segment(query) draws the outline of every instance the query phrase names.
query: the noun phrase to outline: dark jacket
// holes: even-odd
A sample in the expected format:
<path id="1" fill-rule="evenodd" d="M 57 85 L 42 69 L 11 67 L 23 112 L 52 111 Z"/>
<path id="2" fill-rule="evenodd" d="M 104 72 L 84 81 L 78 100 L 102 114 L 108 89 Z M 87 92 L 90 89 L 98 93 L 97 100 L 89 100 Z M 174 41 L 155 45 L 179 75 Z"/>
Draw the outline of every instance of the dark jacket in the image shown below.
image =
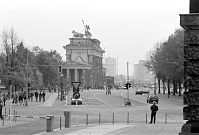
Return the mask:
<path id="1" fill-rule="evenodd" d="M 38 92 L 36 90 L 35 95 L 35 97 L 38 97 Z"/>
<path id="2" fill-rule="evenodd" d="M 158 106 L 154 104 L 150 107 L 150 108 L 152 112 L 157 112 L 158 110 Z"/>

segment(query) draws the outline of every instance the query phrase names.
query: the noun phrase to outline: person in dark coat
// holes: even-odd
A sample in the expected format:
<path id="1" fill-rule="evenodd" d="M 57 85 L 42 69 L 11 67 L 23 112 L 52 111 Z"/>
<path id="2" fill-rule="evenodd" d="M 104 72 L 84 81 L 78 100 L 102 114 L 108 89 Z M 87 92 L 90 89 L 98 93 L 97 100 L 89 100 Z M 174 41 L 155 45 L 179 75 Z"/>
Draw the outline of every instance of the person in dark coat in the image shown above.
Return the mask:
<path id="1" fill-rule="evenodd" d="M 39 97 L 39 102 L 41 102 L 42 94 L 42 92 L 40 90 Z"/>
<path id="2" fill-rule="evenodd" d="M 45 95 L 46 95 L 44 91 L 43 92 L 42 94 L 43 102 L 45 102 Z"/>
<path id="3" fill-rule="evenodd" d="M 6 94 L 4 92 L 3 97 L 3 106 L 7 105 L 6 104 Z"/>
<path id="4" fill-rule="evenodd" d="M 155 101 L 154 100 L 153 105 L 152 104 L 150 108 L 151 110 L 151 120 L 149 124 L 152 124 L 153 121 L 155 124 L 156 117 L 156 113 L 158 110 L 158 106 L 157 106 Z"/>
<path id="5" fill-rule="evenodd" d="M 38 92 L 37 91 L 33 94 L 35 94 L 36 103 L 38 100 Z"/>
<path id="6" fill-rule="evenodd" d="M 2 113 L 3 107 L 3 102 L 0 96 L 0 118 L 3 119 Z"/>

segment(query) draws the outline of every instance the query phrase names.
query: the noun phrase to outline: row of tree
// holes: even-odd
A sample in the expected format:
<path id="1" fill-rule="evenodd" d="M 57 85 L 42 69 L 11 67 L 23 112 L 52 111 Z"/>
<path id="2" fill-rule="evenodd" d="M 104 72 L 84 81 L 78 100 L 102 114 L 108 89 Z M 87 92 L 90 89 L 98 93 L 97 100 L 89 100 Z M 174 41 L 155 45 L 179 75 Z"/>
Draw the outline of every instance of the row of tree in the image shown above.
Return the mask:
<path id="1" fill-rule="evenodd" d="M 181 94 L 182 85 L 184 80 L 184 42 L 184 33 L 183 29 L 177 29 L 174 33 L 170 35 L 166 41 L 158 43 L 156 43 L 155 47 L 150 51 L 146 61 L 145 65 L 149 70 L 153 72 L 158 81 L 159 87 L 158 93 L 160 93 L 160 85 L 162 80 L 163 86 L 163 92 L 165 95 L 166 85 L 168 90 L 168 92 L 169 96 L 171 91 L 170 88 L 170 84 L 173 84 L 173 96 L 177 93 Z M 167 86 L 166 84 L 167 81 Z"/>
<path id="2" fill-rule="evenodd" d="M 0 76 L 1 84 L 5 85 L 8 90 L 10 85 L 14 86 L 16 91 L 26 87 L 28 83 L 30 84 L 32 88 L 37 89 L 42 89 L 48 87 L 53 87 L 58 84 L 59 78 L 58 68 L 57 66 L 62 63 L 62 58 L 60 54 L 55 50 L 47 51 L 42 49 L 37 46 L 35 46 L 31 49 L 29 49 L 25 46 L 23 41 L 20 41 L 16 33 L 12 27 L 11 29 L 7 30 L 4 29 L 1 35 L 0 44 Z"/>

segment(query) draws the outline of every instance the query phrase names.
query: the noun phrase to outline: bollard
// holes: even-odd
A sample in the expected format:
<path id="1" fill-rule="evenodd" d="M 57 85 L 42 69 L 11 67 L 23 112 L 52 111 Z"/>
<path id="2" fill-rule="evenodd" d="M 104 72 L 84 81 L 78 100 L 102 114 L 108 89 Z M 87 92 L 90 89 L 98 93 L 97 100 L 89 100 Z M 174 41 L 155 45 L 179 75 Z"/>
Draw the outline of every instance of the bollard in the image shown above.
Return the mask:
<path id="1" fill-rule="evenodd" d="M 61 129 L 61 116 L 60 118 L 60 131 Z"/>
<path id="2" fill-rule="evenodd" d="M 101 122 L 101 114 L 99 112 L 99 126 Z"/>
<path id="3" fill-rule="evenodd" d="M 112 124 L 114 124 L 114 112 L 113 115 Z"/>
<path id="4" fill-rule="evenodd" d="M 15 117 L 15 124 L 17 121 L 17 117 Z M 17 115 L 17 111 L 15 111 L 15 115 Z"/>
<path id="5" fill-rule="evenodd" d="M 147 123 L 147 112 L 146 114 L 146 125 Z"/>
<path id="6" fill-rule="evenodd" d="M 47 116 L 47 121 L 46 132 L 53 132 L 53 128 L 54 120 L 54 116 L 49 116 L 51 115 Z"/>
<path id="7" fill-rule="evenodd" d="M 165 124 L 167 124 L 167 114 L 165 114 Z"/>
<path id="8" fill-rule="evenodd" d="M 9 113 L 8 111 L 9 117 L 9 122 L 10 120 L 10 107 L 9 109 Z"/>
<path id="9" fill-rule="evenodd" d="M 127 114 L 127 124 L 129 124 L 129 111 Z"/>
<path id="10" fill-rule="evenodd" d="M 13 119 L 12 121 L 15 121 L 15 110 L 13 110 L 13 116 L 14 114 Z"/>
<path id="11" fill-rule="evenodd" d="M 88 125 L 88 113 L 86 116 L 86 125 Z"/>
<path id="12" fill-rule="evenodd" d="M 65 128 L 69 128 L 70 126 L 71 120 L 71 116 L 70 111 L 64 111 L 65 121 Z"/>

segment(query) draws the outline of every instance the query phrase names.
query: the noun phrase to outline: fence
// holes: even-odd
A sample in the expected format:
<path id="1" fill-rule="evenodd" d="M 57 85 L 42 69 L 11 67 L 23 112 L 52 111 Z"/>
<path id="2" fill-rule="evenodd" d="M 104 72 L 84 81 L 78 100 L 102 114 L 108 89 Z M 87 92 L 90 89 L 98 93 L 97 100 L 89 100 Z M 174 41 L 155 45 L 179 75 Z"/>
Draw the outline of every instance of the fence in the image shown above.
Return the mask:
<path id="1" fill-rule="evenodd" d="M 69 128 L 72 126 L 88 125 L 99 124 L 115 124 L 119 123 L 128 124 L 138 123 L 143 124 L 149 123 L 150 119 L 150 113 L 140 113 L 136 115 L 132 112 L 104 112 L 100 113 L 94 112 L 89 113 L 83 112 L 68 112 L 68 111 L 53 115 L 47 116 L 30 116 L 18 115 L 16 111 L 14 109 L 12 113 L 11 110 L 5 110 L 4 113 L 4 119 L 2 122 L 1 127 L 9 125 L 11 127 L 9 132 L 10 134 L 18 132 L 22 132 L 26 134 L 30 134 L 42 132 L 53 132 L 53 129 L 58 129 Z M 186 123 L 181 119 L 183 118 L 179 118 L 179 114 L 172 114 L 166 113 L 164 114 L 160 113 L 162 114 L 157 114 L 156 119 L 156 123 L 159 124 L 182 124 Z M 9 129 L 10 128 L 6 128 L 6 129 L 1 129 L 0 133 L 2 134 L 6 132 L 7 133 Z M 12 125 L 18 125 L 16 126 L 12 127 L 14 126 Z"/>

